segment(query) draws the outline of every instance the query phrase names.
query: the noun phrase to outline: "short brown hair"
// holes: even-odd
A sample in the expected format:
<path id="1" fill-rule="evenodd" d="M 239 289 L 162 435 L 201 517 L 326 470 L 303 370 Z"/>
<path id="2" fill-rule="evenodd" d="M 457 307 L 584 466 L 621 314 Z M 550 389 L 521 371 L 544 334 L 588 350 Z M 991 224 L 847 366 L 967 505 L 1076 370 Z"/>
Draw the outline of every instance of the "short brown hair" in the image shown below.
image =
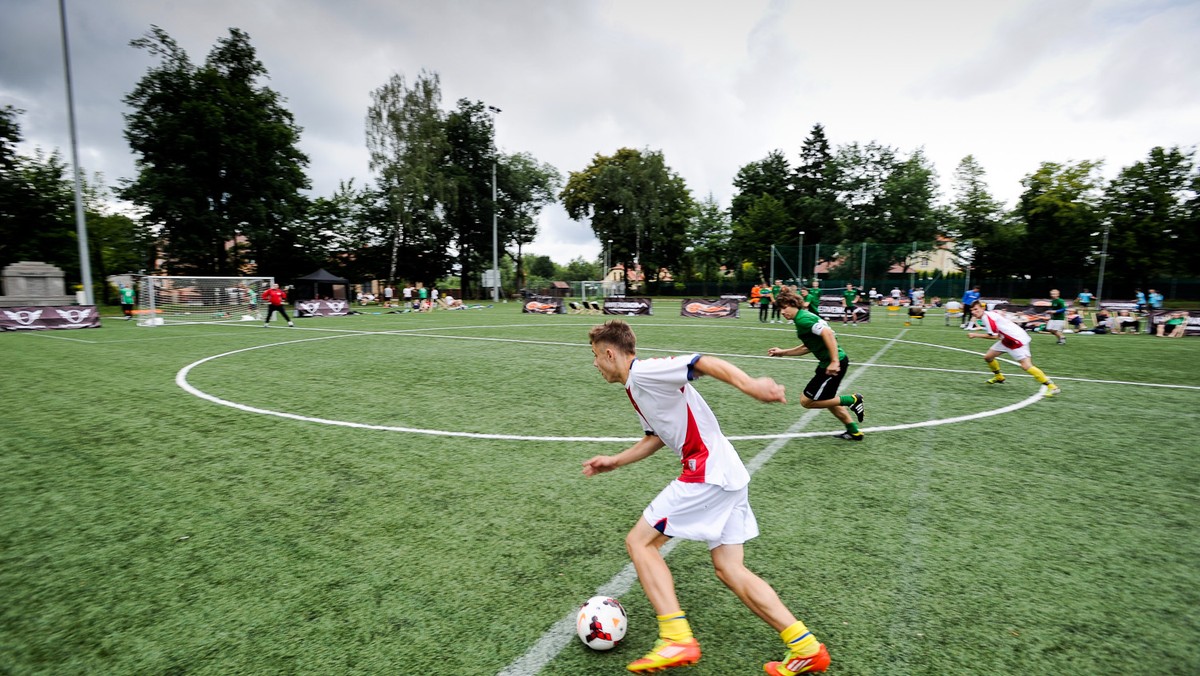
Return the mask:
<path id="1" fill-rule="evenodd" d="M 616 349 L 628 354 L 636 354 L 636 338 L 631 328 L 624 320 L 615 319 L 594 327 L 589 332 L 589 340 L 591 344 L 604 343 L 610 345 Z"/>

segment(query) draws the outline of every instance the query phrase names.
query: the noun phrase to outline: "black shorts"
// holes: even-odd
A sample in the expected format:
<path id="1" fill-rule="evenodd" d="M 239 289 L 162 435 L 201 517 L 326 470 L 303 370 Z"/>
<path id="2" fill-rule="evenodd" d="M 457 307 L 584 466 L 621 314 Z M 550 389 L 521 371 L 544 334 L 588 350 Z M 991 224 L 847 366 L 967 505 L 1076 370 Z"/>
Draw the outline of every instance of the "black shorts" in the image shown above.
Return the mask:
<path id="1" fill-rule="evenodd" d="M 847 370 L 849 363 L 848 356 L 840 360 L 840 370 L 836 376 L 830 376 L 823 367 L 818 366 L 813 377 L 803 391 L 804 396 L 814 401 L 823 401 L 836 397 L 841 382 Z"/>

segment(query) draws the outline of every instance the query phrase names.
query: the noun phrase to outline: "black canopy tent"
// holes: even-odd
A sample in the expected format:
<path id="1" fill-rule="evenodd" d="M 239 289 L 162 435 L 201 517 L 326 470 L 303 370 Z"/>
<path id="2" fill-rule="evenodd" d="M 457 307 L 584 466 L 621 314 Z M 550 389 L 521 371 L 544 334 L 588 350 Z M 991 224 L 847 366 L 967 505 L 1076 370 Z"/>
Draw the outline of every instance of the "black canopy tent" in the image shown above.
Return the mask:
<path id="1" fill-rule="evenodd" d="M 317 271 L 293 280 L 295 291 L 292 301 L 303 300 L 309 300 L 325 298 L 351 300 L 351 286 L 348 280 L 334 275 L 321 267 Z M 327 288 L 329 293 L 323 293 Z"/>

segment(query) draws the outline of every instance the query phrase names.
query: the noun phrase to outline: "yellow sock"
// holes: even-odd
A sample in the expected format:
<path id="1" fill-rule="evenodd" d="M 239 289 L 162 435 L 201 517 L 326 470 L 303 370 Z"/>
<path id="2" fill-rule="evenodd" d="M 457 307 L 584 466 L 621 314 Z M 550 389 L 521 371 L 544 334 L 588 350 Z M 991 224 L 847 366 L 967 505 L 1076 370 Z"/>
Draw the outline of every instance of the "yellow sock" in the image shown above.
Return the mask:
<path id="1" fill-rule="evenodd" d="M 1039 368 L 1032 366 L 1026 371 L 1034 377 L 1037 382 L 1044 385 L 1050 382 L 1047 376 Z"/>
<path id="2" fill-rule="evenodd" d="M 995 375 L 1000 375 L 1000 366 L 998 360 L 991 360 L 993 361 L 986 362 L 988 366 Z"/>
<path id="3" fill-rule="evenodd" d="M 684 612 L 679 610 L 678 612 L 656 616 L 659 624 L 659 634 L 661 638 L 672 641 L 681 642 L 693 638 L 693 634 Z"/>
<path id="4" fill-rule="evenodd" d="M 814 656 L 819 650 L 819 643 L 802 621 L 798 621 L 786 628 L 779 634 L 792 653 L 802 657 Z"/>

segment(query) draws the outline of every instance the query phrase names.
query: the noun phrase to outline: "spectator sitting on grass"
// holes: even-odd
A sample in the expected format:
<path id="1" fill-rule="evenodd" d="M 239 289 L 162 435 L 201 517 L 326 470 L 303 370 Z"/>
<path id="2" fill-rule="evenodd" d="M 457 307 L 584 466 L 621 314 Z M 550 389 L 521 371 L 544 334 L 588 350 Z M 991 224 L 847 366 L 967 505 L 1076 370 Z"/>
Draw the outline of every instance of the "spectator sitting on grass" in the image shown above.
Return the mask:
<path id="1" fill-rule="evenodd" d="M 1156 335 L 1159 337 L 1167 337 L 1176 338 L 1181 337 L 1185 334 L 1188 314 L 1182 311 L 1178 311 L 1171 314 L 1165 322 L 1158 325 Z"/>

